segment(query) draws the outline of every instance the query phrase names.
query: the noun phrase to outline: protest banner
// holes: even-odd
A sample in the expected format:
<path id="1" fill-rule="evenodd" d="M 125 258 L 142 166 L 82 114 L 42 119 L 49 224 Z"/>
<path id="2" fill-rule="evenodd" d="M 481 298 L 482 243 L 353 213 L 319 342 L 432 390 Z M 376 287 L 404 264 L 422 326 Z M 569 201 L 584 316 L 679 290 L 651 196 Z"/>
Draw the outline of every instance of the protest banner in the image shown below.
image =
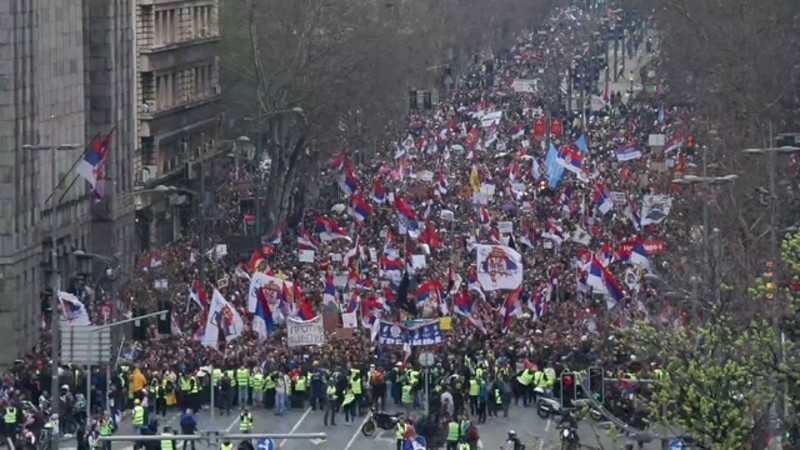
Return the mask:
<path id="1" fill-rule="evenodd" d="M 325 333 L 322 315 L 318 315 L 314 318 L 307 321 L 301 321 L 290 318 L 287 322 L 287 338 L 289 347 L 294 347 L 310 345 L 323 345 L 325 342 Z"/>

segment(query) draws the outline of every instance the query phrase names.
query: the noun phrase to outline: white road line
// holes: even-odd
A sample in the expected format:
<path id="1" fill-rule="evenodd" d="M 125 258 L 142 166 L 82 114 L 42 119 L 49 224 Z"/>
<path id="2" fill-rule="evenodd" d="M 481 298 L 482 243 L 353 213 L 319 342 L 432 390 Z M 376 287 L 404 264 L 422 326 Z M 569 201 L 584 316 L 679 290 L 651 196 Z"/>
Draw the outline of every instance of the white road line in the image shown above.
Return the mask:
<path id="1" fill-rule="evenodd" d="M 545 428 L 545 433 L 547 433 L 552 425 L 552 421 L 549 417 L 548 419 Z M 544 448 L 545 442 L 545 438 L 543 435 L 540 441 L 539 450 L 543 450 Z"/>
<path id="2" fill-rule="evenodd" d="M 346 446 L 343 450 L 350 450 L 350 449 L 353 445 L 358 437 L 364 424 L 369 420 L 370 416 L 368 413 L 364 419 L 355 430 L 354 434 L 353 435 Z"/>
<path id="3" fill-rule="evenodd" d="M 236 418 L 226 429 L 225 432 L 228 433 L 238 422 L 239 424 L 240 417 L 238 414 Z"/>
<path id="4" fill-rule="evenodd" d="M 308 407 L 303 414 L 290 431 L 289 434 L 294 434 L 300 426 L 302 423 L 310 413 L 312 409 L 311 407 Z M 283 447 L 286 443 L 288 439 L 284 439 L 279 443 L 279 447 Z"/>

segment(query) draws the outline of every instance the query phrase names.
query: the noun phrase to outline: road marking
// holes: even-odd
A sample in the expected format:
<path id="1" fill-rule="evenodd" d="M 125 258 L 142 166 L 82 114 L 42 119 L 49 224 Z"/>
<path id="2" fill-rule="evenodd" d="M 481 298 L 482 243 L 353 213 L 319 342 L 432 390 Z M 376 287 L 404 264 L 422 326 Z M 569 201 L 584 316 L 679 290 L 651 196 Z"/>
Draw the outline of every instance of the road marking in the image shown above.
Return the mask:
<path id="1" fill-rule="evenodd" d="M 346 446 L 343 450 L 350 450 L 350 449 L 353 445 L 358 437 L 364 424 L 370 419 L 370 415 L 368 414 L 356 429 L 353 435 Z"/>
<path id="2" fill-rule="evenodd" d="M 225 432 L 227 433 L 239 422 L 240 418 L 240 416 L 237 416 L 233 422 L 226 428 Z"/>
<path id="3" fill-rule="evenodd" d="M 549 417 L 548 419 L 545 428 L 545 433 L 547 433 L 552 425 L 552 421 Z M 543 450 L 544 449 L 545 439 L 543 436 L 540 441 L 539 450 Z"/>
<path id="4" fill-rule="evenodd" d="M 294 434 L 298 428 L 299 428 L 302 423 L 310 413 L 312 409 L 311 407 L 308 407 L 303 414 L 290 431 L 289 434 Z M 288 439 L 284 439 L 280 442 L 279 447 L 284 447 Z"/>
<path id="5" fill-rule="evenodd" d="M 375 436 L 374 440 L 378 441 L 382 441 L 386 442 L 395 443 L 396 439 L 394 438 L 384 437 L 384 434 L 390 434 L 394 432 L 392 432 L 385 430 L 379 430 L 377 435 Z"/>

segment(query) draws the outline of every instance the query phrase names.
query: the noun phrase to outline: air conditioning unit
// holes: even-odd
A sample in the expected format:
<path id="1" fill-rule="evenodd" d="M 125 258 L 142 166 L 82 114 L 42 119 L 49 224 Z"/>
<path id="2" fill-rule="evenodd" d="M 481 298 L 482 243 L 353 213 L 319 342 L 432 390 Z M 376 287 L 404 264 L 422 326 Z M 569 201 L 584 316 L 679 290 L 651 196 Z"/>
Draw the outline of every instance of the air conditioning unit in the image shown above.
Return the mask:
<path id="1" fill-rule="evenodd" d="M 151 180 L 155 179 L 157 176 L 157 166 L 153 165 L 145 165 L 140 168 L 139 174 L 139 181 L 142 183 L 146 183 Z"/>

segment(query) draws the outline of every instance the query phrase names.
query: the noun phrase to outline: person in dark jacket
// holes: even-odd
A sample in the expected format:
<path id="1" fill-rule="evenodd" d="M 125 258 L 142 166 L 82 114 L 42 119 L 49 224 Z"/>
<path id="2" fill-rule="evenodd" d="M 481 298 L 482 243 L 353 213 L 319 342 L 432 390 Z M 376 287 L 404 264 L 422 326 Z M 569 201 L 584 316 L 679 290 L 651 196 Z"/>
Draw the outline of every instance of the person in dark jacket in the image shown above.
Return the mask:
<path id="1" fill-rule="evenodd" d="M 181 417 L 180 421 L 181 435 L 188 435 L 195 434 L 198 428 L 197 422 L 195 418 L 192 413 L 192 409 L 187 409 Z M 187 450 L 187 446 L 190 446 L 191 450 L 195 450 L 195 441 L 187 441 L 189 440 L 183 442 L 183 450 Z"/>

